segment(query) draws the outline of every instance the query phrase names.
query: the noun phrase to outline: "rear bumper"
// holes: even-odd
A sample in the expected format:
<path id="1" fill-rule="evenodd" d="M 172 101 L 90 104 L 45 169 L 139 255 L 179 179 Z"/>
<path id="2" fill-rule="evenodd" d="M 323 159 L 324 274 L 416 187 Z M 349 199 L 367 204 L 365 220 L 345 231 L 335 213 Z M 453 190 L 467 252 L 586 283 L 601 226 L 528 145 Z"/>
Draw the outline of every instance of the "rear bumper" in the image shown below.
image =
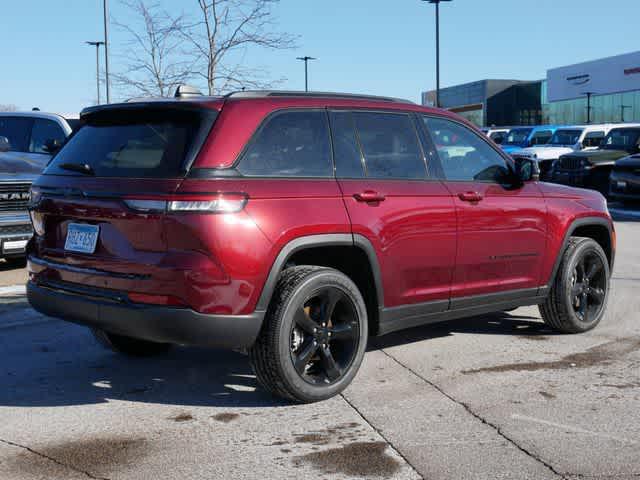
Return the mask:
<path id="1" fill-rule="evenodd" d="M 151 341 L 169 343 L 226 348 L 246 348 L 253 344 L 259 333 L 265 312 L 255 312 L 249 315 L 212 315 L 199 313 L 189 309 L 150 305 L 135 304 L 128 301 L 125 296 L 115 292 L 107 296 L 96 296 L 94 289 L 83 291 L 81 286 L 75 291 L 66 290 L 57 285 L 41 285 L 30 281 L 27 285 L 27 293 L 28 299 L 33 308 L 43 314 L 94 328 L 98 328 L 113 333 Z"/>

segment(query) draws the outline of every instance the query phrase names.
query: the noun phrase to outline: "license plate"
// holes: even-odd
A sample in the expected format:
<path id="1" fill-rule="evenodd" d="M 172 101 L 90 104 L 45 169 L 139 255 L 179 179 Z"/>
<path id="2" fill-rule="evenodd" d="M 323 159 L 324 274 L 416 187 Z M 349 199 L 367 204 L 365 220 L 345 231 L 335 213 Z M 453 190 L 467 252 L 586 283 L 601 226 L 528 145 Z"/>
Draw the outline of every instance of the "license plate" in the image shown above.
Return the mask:
<path id="1" fill-rule="evenodd" d="M 617 188 L 624 189 L 625 189 L 627 185 L 626 181 L 617 181 L 616 184 Z"/>
<path id="2" fill-rule="evenodd" d="M 83 224 L 76 224 L 72 223 L 68 225 L 66 240 L 64 250 L 81 253 L 94 253 L 98 239 L 99 227 L 95 225 Z"/>
<path id="3" fill-rule="evenodd" d="M 3 253 L 21 253 L 25 251 L 28 240 L 20 240 L 16 241 L 5 241 L 2 245 L 2 249 Z"/>

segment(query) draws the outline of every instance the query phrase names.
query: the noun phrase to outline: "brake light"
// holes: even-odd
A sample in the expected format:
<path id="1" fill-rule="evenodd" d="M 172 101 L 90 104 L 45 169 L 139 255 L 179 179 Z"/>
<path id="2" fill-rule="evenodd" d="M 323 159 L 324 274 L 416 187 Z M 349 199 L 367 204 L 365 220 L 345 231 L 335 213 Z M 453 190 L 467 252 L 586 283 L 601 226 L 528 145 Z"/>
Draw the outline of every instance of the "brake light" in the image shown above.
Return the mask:
<path id="1" fill-rule="evenodd" d="M 135 303 L 150 304 L 156 305 L 171 306 L 183 307 L 187 306 L 182 300 L 174 296 L 168 295 L 153 295 L 140 293 L 130 292 L 129 291 L 128 296 L 131 301 Z"/>

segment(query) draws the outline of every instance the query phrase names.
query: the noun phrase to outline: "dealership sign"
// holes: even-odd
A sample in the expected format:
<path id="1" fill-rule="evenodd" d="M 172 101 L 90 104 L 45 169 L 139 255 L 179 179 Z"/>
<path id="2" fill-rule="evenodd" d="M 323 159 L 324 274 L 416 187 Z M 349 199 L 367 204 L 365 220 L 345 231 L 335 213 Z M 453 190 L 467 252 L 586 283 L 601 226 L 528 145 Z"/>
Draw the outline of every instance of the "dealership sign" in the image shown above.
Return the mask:
<path id="1" fill-rule="evenodd" d="M 640 90 L 640 51 L 627 54 L 560 68 L 552 69 L 547 72 L 548 101 L 553 102 L 584 97 L 588 91 L 595 95 L 602 95 L 636 90 Z"/>

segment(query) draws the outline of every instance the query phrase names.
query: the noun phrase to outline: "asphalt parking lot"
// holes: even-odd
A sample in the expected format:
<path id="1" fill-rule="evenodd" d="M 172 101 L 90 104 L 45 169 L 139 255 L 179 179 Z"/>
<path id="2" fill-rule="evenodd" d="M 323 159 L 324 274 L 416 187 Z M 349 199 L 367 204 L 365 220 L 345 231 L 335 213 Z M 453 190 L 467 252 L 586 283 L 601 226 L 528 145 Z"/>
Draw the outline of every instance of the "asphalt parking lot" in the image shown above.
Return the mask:
<path id="1" fill-rule="evenodd" d="M 238 353 L 178 347 L 161 358 L 130 360 L 99 348 L 85 329 L 34 313 L 20 294 L 7 291 L 0 299 L 0 476 L 7 479 L 306 478 L 528 478 L 640 478 L 640 217 L 640 213 L 617 211 L 618 252 L 607 316 L 596 330 L 580 336 L 555 335 L 541 322 L 537 308 L 522 308 L 511 312 L 418 328 L 373 340 L 356 381 L 340 396 L 318 404 L 292 406 L 268 396 L 257 385 L 245 356 Z M 24 270 L 0 270 L 3 286 L 24 278 Z"/>

